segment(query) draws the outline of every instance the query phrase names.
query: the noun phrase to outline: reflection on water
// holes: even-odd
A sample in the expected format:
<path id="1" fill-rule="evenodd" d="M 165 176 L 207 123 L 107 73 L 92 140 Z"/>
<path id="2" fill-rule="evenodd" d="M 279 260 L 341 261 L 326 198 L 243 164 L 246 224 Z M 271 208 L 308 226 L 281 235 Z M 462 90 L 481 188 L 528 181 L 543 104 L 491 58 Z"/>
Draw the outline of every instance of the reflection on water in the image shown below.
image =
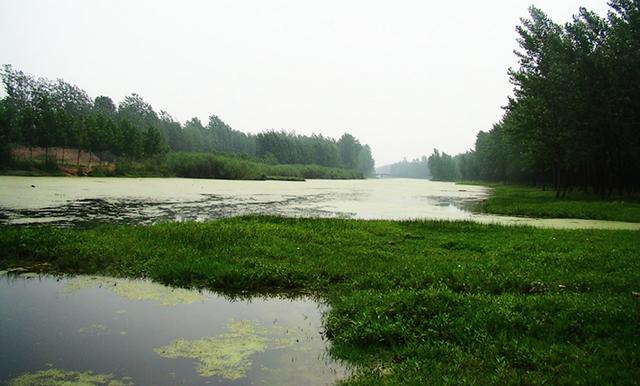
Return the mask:
<path id="1" fill-rule="evenodd" d="M 489 195 L 489 189 L 479 186 L 469 186 L 423 180 L 397 179 L 365 180 L 312 180 L 304 182 L 208 180 L 199 179 L 157 178 L 138 179 L 120 178 L 0 177 L 0 225 L 38 224 L 43 223 L 61 226 L 115 223 L 148 224 L 163 221 L 201 221 L 233 216 L 259 214 L 299 217 L 329 217 L 396 220 L 407 219 L 463 220 L 508 225 L 525 225 L 556 228 L 585 228 L 640 229 L 640 224 L 590 220 L 534 219 L 478 214 L 470 212 L 473 205 Z"/>
<path id="2" fill-rule="evenodd" d="M 0 383 L 14 379 L 16 384 L 37 384 L 39 379 L 56 379 L 91 384 L 206 384 L 210 383 L 234 385 L 251 384 L 330 384 L 348 375 L 345 367 L 329 358 L 322 332 L 321 318 L 324 307 L 309 298 L 289 299 L 260 297 L 242 301 L 234 301 L 212 293 L 173 289 L 148 282 L 98 277 L 55 278 L 1 273 L 0 282 Z"/>

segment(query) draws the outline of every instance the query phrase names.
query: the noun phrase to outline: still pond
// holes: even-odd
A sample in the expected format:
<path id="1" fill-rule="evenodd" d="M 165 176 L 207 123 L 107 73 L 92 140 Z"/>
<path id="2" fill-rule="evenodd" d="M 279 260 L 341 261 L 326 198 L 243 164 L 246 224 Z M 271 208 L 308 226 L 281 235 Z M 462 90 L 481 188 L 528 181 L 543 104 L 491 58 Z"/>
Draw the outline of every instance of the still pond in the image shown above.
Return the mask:
<path id="1" fill-rule="evenodd" d="M 233 299 L 210 292 L 171 288 L 141 280 L 131 280 L 94 276 L 58 277 L 44 276 L 28 273 L 14 274 L 3 271 L 0 275 L 0 382 L 12 385 L 34 385 L 48 379 L 49 384 L 162 385 L 188 384 L 245 385 L 319 385 L 330 384 L 349 375 L 345 365 L 333 361 L 328 354 L 328 343 L 323 335 L 322 318 L 326 306 L 310 297 L 287 298 L 261 297 Z"/>

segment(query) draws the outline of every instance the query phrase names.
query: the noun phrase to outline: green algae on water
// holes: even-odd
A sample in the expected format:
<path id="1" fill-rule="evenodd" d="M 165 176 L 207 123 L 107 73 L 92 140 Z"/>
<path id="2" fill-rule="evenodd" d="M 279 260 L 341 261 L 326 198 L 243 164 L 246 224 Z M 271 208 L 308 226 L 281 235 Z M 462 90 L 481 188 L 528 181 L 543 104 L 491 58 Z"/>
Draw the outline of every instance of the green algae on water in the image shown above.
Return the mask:
<path id="1" fill-rule="evenodd" d="M 104 386 L 132 386 L 131 378 L 127 377 L 120 379 L 116 379 L 112 374 L 95 374 L 91 372 L 84 372 L 66 371 L 59 369 L 48 369 L 39 371 L 32 373 L 27 373 L 8 381 L 8 386 L 29 386 L 33 385 L 46 386 L 85 386 L 89 385 Z"/>
<path id="2" fill-rule="evenodd" d="M 232 321 L 227 325 L 229 332 L 215 336 L 191 341 L 180 339 L 175 340 L 168 345 L 153 350 L 159 355 L 166 358 L 193 358 L 199 361 L 196 371 L 203 377 L 219 376 L 231 380 L 236 380 L 245 377 L 247 372 L 252 365 L 251 358 L 253 354 L 273 349 L 278 349 L 292 346 L 299 341 L 292 333 L 290 337 L 281 335 L 289 333 L 279 329 L 268 329 L 262 328 L 250 321 L 245 320 L 241 321 Z"/>
<path id="3" fill-rule="evenodd" d="M 196 371 L 203 377 L 218 376 L 232 380 L 243 378 L 252 363 L 249 357 L 258 352 L 263 352 L 267 349 L 269 340 L 264 331 L 248 321 L 230 322 L 227 328 L 231 331 L 225 334 L 193 341 L 178 339 L 168 345 L 154 350 L 159 355 L 166 358 L 197 358 L 200 362 Z"/>
<path id="4" fill-rule="evenodd" d="M 110 330 L 106 325 L 98 323 L 95 323 L 89 326 L 80 328 L 78 331 L 81 335 L 85 335 L 100 336 L 108 335 L 110 334 Z"/>
<path id="5" fill-rule="evenodd" d="M 172 288 L 159 284 L 141 280 L 130 280 L 126 279 L 97 276 L 78 276 L 69 280 L 64 287 L 65 292 L 72 293 L 84 289 L 100 287 L 107 288 L 116 294 L 124 298 L 131 300 L 147 300 L 156 301 L 164 306 L 174 306 L 180 304 L 191 304 L 205 299 L 206 296 L 196 291 L 179 288 Z"/>

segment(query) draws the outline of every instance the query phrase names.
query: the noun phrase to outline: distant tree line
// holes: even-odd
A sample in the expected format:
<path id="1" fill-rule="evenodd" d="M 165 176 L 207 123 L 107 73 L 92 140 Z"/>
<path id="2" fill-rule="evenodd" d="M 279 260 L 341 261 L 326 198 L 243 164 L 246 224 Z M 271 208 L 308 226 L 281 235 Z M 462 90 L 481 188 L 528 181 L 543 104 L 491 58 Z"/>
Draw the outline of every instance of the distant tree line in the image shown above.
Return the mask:
<path id="1" fill-rule="evenodd" d="M 607 19 L 582 8 L 569 24 L 558 25 L 538 8 L 530 7 L 530 18 L 517 27 L 519 68 L 508 73 L 514 88 L 514 95 L 510 98 L 503 117 L 490 131 L 478 133 L 474 150 L 453 157 L 436 151 L 429 159 L 429 165 L 435 179 L 447 180 L 458 179 L 520 182 L 553 187 L 560 198 L 568 189 L 579 188 L 592 191 L 602 196 L 638 190 L 640 186 L 640 0 L 611 0 Z"/>
<path id="2" fill-rule="evenodd" d="M 431 174 L 429 170 L 427 156 L 422 156 L 424 157 L 414 159 L 409 161 L 405 158 L 403 161 L 381 167 L 376 169 L 377 173 L 385 176 L 397 178 L 410 178 L 427 179 L 431 178 Z"/>
<path id="3" fill-rule="evenodd" d="M 235 130 L 213 114 L 205 126 L 198 118 L 189 119 L 183 126 L 164 110 L 158 113 L 136 93 L 128 96 L 117 106 L 108 96 L 99 96 L 92 100 L 85 91 L 62 80 L 52 81 L 30 76 L 5 64 L 1 75 L 7 96 L 0 100 L 0 161 L 9 160 L 12 146 L 37 147 L 44 148 L 46 153 L 52 147 L 75 148 L 94 153 L 107 160 L 119 159 L 140 160 L 162 155 L 170 150 L 181 152 L 202 152 L 224 154 L 241 154 L 271 163 L 292 164 L 314 164 L 328 167 L 353 169 L 365 175 L 373 173 L 374 164 L 370 147 L 362 144 L 350 134 L 344 134 L 338 141 L 318 135 L 307 136 L 281 131 L 268 131 L 254 135 Z"/>

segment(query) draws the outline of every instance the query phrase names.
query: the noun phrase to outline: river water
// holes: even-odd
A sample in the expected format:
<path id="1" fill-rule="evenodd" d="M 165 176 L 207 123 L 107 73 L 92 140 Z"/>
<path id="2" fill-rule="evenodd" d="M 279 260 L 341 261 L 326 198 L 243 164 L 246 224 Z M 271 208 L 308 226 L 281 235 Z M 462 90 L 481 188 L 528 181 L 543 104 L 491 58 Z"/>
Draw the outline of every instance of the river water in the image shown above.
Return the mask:
<path id="1" fill-rule="evenodd" d="M 473 203 L 486 198 L 490 193 L 489 188 L 423 180 L 400 179 L 338 180 L 311 180 L 304 182 L 262 181 L 241 181 L 167 178 L 71 178 L 49 177 L 0 177 L 0 225 L 11 225 L 45 223 L 61 226 L 113 223 L 149 224 L 161 221 L 199 221 L 234 216 L 254 214 L 311 217 L 328 217 L 401 220 L 412 219 L 462 220 L 509 225 L 525 225 L 554 228 L 640 229 L 640 224 L 607 221 L 562 219 L 535 219 L 479 214 L 470 212 Z"/>
<path id="2" fill-rule="evenodd" d="M 87 276 L 57 278 L 32 274 L 14 275 L 2 270 L 0 279 L 0 384 L 19 385 L 49 384 L 170 385 L 182 384 L 195 385 L 213 384 L 224 385 L 318 385 L 331 384 L 348 376 L 347 367 L 331 359 L 327 352 L 328 344 L 322 333 L 322 315 L 326 307 L 312 298 L 299 297 L 295 299 L 259 297 L 242 300 L 226 298 L 211 292 L 169 288 L 146 281 Z"/>

